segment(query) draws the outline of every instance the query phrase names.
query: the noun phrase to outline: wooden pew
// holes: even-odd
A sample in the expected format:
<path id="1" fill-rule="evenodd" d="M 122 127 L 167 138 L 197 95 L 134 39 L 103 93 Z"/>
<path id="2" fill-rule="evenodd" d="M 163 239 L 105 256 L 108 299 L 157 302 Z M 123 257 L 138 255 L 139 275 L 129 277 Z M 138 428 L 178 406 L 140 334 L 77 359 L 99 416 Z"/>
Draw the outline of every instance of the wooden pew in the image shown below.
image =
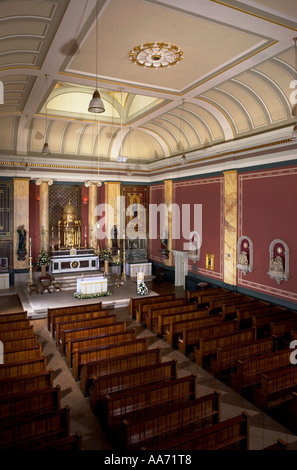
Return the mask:
<path id="1" fill-rule="evenodd" d="M 196 313 L 195 311 L 196 317 L 185 319 L 172 321 L 167 327 L 165 333 L 166 341 L 174 347 L 177 347 L 179 338 L 182 338 L 183 331 L 187 329 L 191 329 L 218 323 L 222 321 L 222 316 L 220 313 L 206 316 L 200 316 L 201 313 L 203 313 L 203 310 L 198 310 Z"/>
<path id="2" fill-rule="evenodd" d="M 26 392 L 22 392 L 17 394 L 1 397 L 0 408 L 0 420 L 12 420 L 16 419 L 20 416 L 25 417 L 25 416 L 60 409 L 61 392 L 59 384 L 56 387 Z"/>
<path id="3" fill-rule="evenodd" d="M 160 363 L 161 361 L 161 348 L 154 348 L 146 351 L 116 357 L 96 361 L 88 362 L 81 364 L 80 382 L 81 390 L 84 395 L 88 394 L 90 385 L 95 378 L 104 376 L 135 368 L 136 370 L 140 367 L 145 367 L 146 365 Z"/>
<path id="4" fill-rule="evenodd" d="M 156 384 L 161 381 L 169 380 L 177 378 L 177 361 L 173 360 L 154 364 L 151 364 L 134 369 L 131 369 L 99 377 L 93 378 L 90 387 L 90 405 L 94 413 L 96 414 L 98 407 L 104 400 L 106 395 L 127 390 L 127 389 L 132 390 L 133 387 L 145 386 L 149 384 Z"/>
<path id="5" fill-rule="evenodd" d="M 82 435 L 80 431 L 78 431 L 73 435 L 62 438 L 48 442 L 46 442 L 40 446 L 36 446 L 35 445 L 34 450 L 41 451 L 52 451 L 50 450 L 59 451 L 80 451 L 82 448 Z"/>
<path id="6" fill-rule="evenodd" d="M 91 348 L 87 348 L 82 350 L 75 350 L 72 361 L 72 373 L 75 379 L 78 380 L 80 375 L 80 371 L 81 365 L 85 363 L 99 360 L 106 359 L 133 353 L 133 354 L 137 354 L 144 351 L 148 349 L 148 338 L 138 338 L 140 339 L 131 340 L 127 342 L 119 344 L 119 343 L 106 346 L 100 346 Z"/>
<path id="7" fill-rule="evenodd" d="M 109 324 L 117 322 L 117 314 L 109 314 L 104 316 L 96 316 L 91 318 L 87 318 L 56 323 L 56 344 L 58 348 L 64 343 L 63 334 L 65 330 L 72 330 L 77 328 L 81 328 L 95 326 L 103 325 L 109 323 Z M 60 349 L 64 351 L 64 346 Z"/>
<path id="8" fill-rule="evenodd" d="M 9 363 L 4 362 L 0 368 L 0 380 L 4 380 L 11 377 L 19 377 L 23 375 L 30 374 L 34 372 L 41 372 L 46 370 L 47 366 L 47 361 L 46 357 L 40 356 L 39 357 L 22 361 L 18 361 Z"/>
<path id="9" fill-rule="evenodd" d="M 78 305 L 62 307 L 58 307 L 48 308 L 47 316 L 48 324 L 48 329 L 50 332 L 51 328 L 50 326 L 54 317 L 55 316 L 59 315 L 75 313 L 84 312 L 99 311 L 102 307 L 102 302 L 94 302 L 96 303 L 88 304 Z"/>
<path id="10" fill-rule="evenodd" d="M 129 341 L 136 338 L 136 329 L 130 329 L 123 331 L 99 334 L 98 335 L 72 339 L 68 340 L 65 346 L 65 356 L 69 367 L 71 367 L 74 354 L 77 350 L 101 346 L 106 346 L 110 344 L 121 343 Z M 112 324 L 111 328 L 115 328 L 116 324 Z"/>
<path id="11" fill-rule="evenodd" d="M 254 395 L 257 405 L 267 410 L 283 404 L 287 401 L 292 399 L 292 392 L 297 392 L 297 370 L 295 365 L 290 365 L 283 367 L 279 370 L 263 373 L 261 377 L 261 383 L 255 391 Z"/>
<path id="12" fill-rule="evenodd" d="M 249 414 L 243 413 L 240 415 L 235 417 L 194 432 L 186 434 L 184 436 L 176 438 L 171 441 L 149 447 L 141 448 L 144 450 L 164 450 L 168 451 L 185 450 L 249 450 Z"/>
<path id="13" fill-rule="evenodd" d="M 217 349 L 221 347 L 234 346 L 240 344 L 245 343 L 254 339 L 254 332 L 252 328 L 251 329 L 241 330 L 229 333 L 224 334 L 220 334 L 214 337 L 202 338 L 200 339 L 199 348 L 194 348 L 194 361 L 202 367 L 204 363 L 205 358 L 216 355 Z"/>
<path id="14" fill-rule="evenodd" d="M 255 340 L 247 342 L 243 344 L 233 345 L 225 347 L 221 347 L 217 348 L 216 353 L 216 357 L 212 364 L 212 372 L 216 377 L 220 378 L 222 373 L 230 372 L 230 369 L 237 369 L 237 360 L 245 358 L 255 356 L 262 354 L 266 352 L 274 352 L 274 342 L 272 337 L 259 340 Z"/>
<path id="15" fill-rule="evenodd" d="M 96 326 L 87 327 L 83 328 L 79 328 L 71 330 L 67 330 L 63 331 L 63 335 L 60 342 L 60 351 L 63 355 L 65 351 L 69 341 L 82 338 L 85 338 L 89 336 L 101 335 L 110 333 L 114 333 L 126 330 L 126 324 L 125 320 L 120 322 L 115 322 L 103 324 Z"/>
<path id="16" fill-rule="evenodd" d="M 17 330 L 30 327 L 30 321 L 27 317 L 26 319 L 17 320 L 5 322 L 0 323 L 0 334 L 3 332 L 13 330 Z"/>
<path id="17" fill-rule="evenodd" d="M 38 344 L 34 346 L 13 350 L 4 351 L 4 364 L 8 365 L 8 364 L 16 362 L 22 362 L 33 359 L 37 359 L 42 357 L 42 344 Z"/>
<path id="18" fill-rule="evenodd" d="M 202 321 L 206 319 L 210 319 L 208 307 L 204 309 L 189 311 L 170 313 L 163 315 L 158 316 L 156 329 L 157 335 L 161 336 L 166 335 L 166 332 L 170 326 L 171 323 L 175 321 L 180 321 L 189 319 L 201 319 Z"/>
<path id="19" fill-rule="evenodd" d="M 270 353 L 263 354 L 252 359 L 248 359 L 238 360 L 237 367 L 237 373 L 232 376 L 231 384 L 238 391 L 242 391 L 244 388 L 254 386 L 261 382 L 261 378 L 262 374 L 266 374 L 271 371 L 276 371 L 276 369 L 290 365 L 290 356 L 291 350 L 287 349 L 285 350 L 277 351 Z"/>
<path id="20" fill-rule="evenodd" d="M 2 341 L 10 339 L 22 338 L 35 335 L 34 334 L 33 324 L 30 327 L 12 330 L 0 331 L 0 340 Z"/>
<path id="21" fill-rule="evenodd" d="M 296 316 L 296 313 L 287 310 L 287 309 L 276 306 L 275 305 L 271 312 L 267 312 L 263 314 L 261 312 L 258 314 L 252 315 L 252 326 L 255 331 L 255 338 L 258 338 L 262 333 L 266 331 L 266 334 L 270 335 L 270 326 L 271 322 L 293 318 L 293 320 Z"/>
<path id="22" fill-rule="evenodd" d="M 212 393 L 178 405 L 164 404 L 162 407 L 156 406 L 151 407 L 147 416 L 144 416 L 142 412 L 129 413 L 123 421 L 122 438 L 122 449 L 131 451 L 139 450 L 144 446 L 151 446 L 164 443 L 172 440 L 186 433 L 192 432 L 210 425 L 214 425 L 220 421 L 220 405 L 221 393 L 216 391 Z"/>
<path id="23" fill-rule="evenodd" d="M 277 439 L 276 443 L 273 444 L 262 449 L 262 451 L 267 451 L 282 450 L 286 450 L 287 444 L 287 442 L 286 442 L 281 439 Z"/>
<path id="24" fill-rule="evenodd" d="M 0 324 L 5 323 L 7 323 L 13 321 L 26 320 L 27 318 L 27 311 L 23 311 L 25 312 L 21 312 L 2 314 L 0 316 Z"/>
<path id="25" fill-rule="evenodd" d="M 133 298 L 130 299 L 129 308 L 129 313 L 130 317 L 135 318 L 136 318 L 136 313 L 138 308 L 140 304 L 147 304 L 161 301 L 166 300 L 173 300 L 175 299 L 175 295 L 174 293 L 172 294 L 167 294 L 159 295 L 147 296 L 141 297 L 141 296 Z"/>
<path id="26" fill-rule="evenodd" d="M 205 302 L 204 300 L 205 298 L 209 299 L 210 297 L 215 295 L 224 293 L 229 292 L 228 290 L 220 287 L 212 287 L 214 288 L 210 288 L 203 290 L 197 290 L 191 291 L 187 290 L 186 293 L 186 301 L 189 303 L 193 301 L 198 302 L 196 303 L 201 304 Z"/>
<path id="27" fill-rule="evenodd" d="M 220 322 L 210 325 L 191 329 L 187 329 L 183 330 L 182 337 L 178 341 L 178 349 L 185 355 L 199 345 L 201 338 L 206 337 L 210 337 L 238 330 L 238 325 L 236 320 L 225 322 Z"/>
<path id="28" fill-rule="evenodd" d="M 21 450 L 34 450 L 34 447 L 39 447 L 43 444 L 51 440 L 58 439 L 69 436 L 70 424 L 70 410 L 67 405 L 65 408 L 43 413 L 37 413 L 27 417 L 19 417 L 13 420 L 2 421 L 0 424 L 0 450 L 12 450 L 16 449 Z"/>
<path id="29" fill-rule="evenodd" d="M 174 313 L 180 313 L 184 312 L 197 311 L 197 304 L 187 304 L 183 305 L 159 309 L 149 309 L 147 313 L 146 327 L 149 329 L 154 329 L 157 327 L 158 321 L 158 316 L 161 315 L 166 315 Z"/>
<path id="30" fill-rule="evenodd" d="M 229 292 L 231 293 L 219 295 L 209 300 L 208 304 L 210 312 L 213 312 L 217 310 L 222 311 L 222 308 L 224 304 L 230 304 L 234 305 L 237 303 L 238 305 L 244 302 L 246 298 L 247 297 L 242 295 L 236 292 Z"/>
<path id="31" fill-rule="evenodd" d="M 296 313 L 296 317 L 284 320 L 272 321 L 270 324 L 270 332 L 273 337 L 274 337 L 276 345 L 276 349 L 279 345 L 281 339 L 283 343 L 279 346 L 284 347 L 288 347 L 288 346 L 285 341 L 290 341 L 291 339 L 291 330 L 294 330 L 297 326 L 297 315 Z"/>
<path id="32" fill-rule="evenodd" d="M 53 370 L 49 369 L 41 372 L 36 372 L 29 374 L 19 376 L 0 379 L 0 397 L 21 393 L 32 391 L 41 390 L 47 388 L 53 388 Z"/>
<path id="33" fill-rule="evenodd" d="M 107 316 L 109 312 L 108 309 L 101 309 L 97 310 L 89 311 L 86 312 L 82 311 L 74 313 L 66 313 L 58 315 L 56 315 L 52 318 L 52 322 L 50 326 L 51 328 L 51 333 L 53 338 L 55 338 L 56 334 L 56 328 L 57 324 L 63 322 L 67 321 L 92 318 L 96 318 L 100 317 Z"/>
<path id="34" fill-rule="evenodd" d="M 236 310 L 236 318 L 239 323 L 239 327 L 243 329 L 244 328 L 248 328 L 252 327 L 252 319 L 253 315 L 256 316 L 264 315 L 266 313 L 271 313 L 275 310 L 275 306 L 271 304 L 265 303 L 261 301 L 259 305 L 253 304 L 248 306 L 248 307 L 240 305 Z"/>
<path id="35" fill-rule="evenodd" d="M 100 410 L 100 416 L 102 414 L 102 423 L 104 427 L 110 431 L 118 428 L 128 412 L 130 412 L 150 407 L 170 401 L 180 404 L 196 398 L 196 392 L 197 378 L 195 374 L 173 380 L 158 382 L 157 384 L 141 386 L 137 388 L 129 389 L 122 392 L 116 392 L 106 395 L 104 404 Z"/>
<path id="36" fill-rule="evenodd" d="M 163 308 L 177 306 L 186 305 L 185 299 L 183 298 L 177 298 L 179 299 L 169 300 L 165 300 L 161 302 L 158 302 L 146 304 L 140 304 L 136 313 L 136 320 L 140 323 L 144 323 L 146 326 L 147 322 L 147 318 L 148 312 L 151 309 L 161 309 Z"/>
<path id="37" fill-rule="evenodd" d="M 2 339 L 0 335 L 0 340 L 2 341 L 4 350 L 4 354 L 6 354 L 10 351 L 15 351 L 27 349 L 31 347 L 38 346 L 37 340 L 37 336 L 35 335 L 31 335 L 33 336 L 23 337 L 17 337 L 13 339 Z"/>
<path id="38" fill-rule="evenodd" d="M 260 306 L 260 302 L 253 298 L 242 298 L 242 299 L 225 303 L 222 304 L 221 313 L 222 313 L 223 321 L 234 319 L 236 319 L 236 312 L 238 307 L 245 308 L 259 307 Z"/>

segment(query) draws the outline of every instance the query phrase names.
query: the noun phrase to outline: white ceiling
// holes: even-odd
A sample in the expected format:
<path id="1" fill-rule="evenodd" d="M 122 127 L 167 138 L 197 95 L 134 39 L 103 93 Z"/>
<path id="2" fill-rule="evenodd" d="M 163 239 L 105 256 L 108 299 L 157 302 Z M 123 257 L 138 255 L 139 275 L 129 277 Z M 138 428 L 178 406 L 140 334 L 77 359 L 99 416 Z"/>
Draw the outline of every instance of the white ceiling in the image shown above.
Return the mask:
<path id="1" fill-rule="evenodd" d="M 212 0 L 98 0 L 0 0 L 0 78 L 4 87 L 4 98 L 0 108 L 0 148 L 4 175 L 22 175 L 30 167 L 32 176 L 46 172 L 59 179 L 78 179 L 99 174 L 106 179 L 129 179 L 128 168 L 145 181 L 160 178 L 224 169 L 228 163 L 246 164 L 247 158 L 241 162 L 238 153 L 239 149 L 265 145 L 273 139 L 288 145 L 288 137 L 296 119 L 291 98 L 293 80 L 297 79 L 294 39 L 297 35 L 297 12 L 295 0 L 216 1 Z M 144 42 L 163 41 L 177 45 L 183 52 L 182 61 L 168 68 L 152 69 L 133 64 L 129 59 L 130 50 Z M 105 105 L 105 112 L 98 115 L 90 114 L 86 108 L 97 85 Z M 50 143 L 51 157 L 42 156 L 41 151 L 45 138 Z M 118 154 L 128 159 L 124 165 L 117 162 Z M 186 154 L 188 166 L 181 165 L 181 154 Z"/>

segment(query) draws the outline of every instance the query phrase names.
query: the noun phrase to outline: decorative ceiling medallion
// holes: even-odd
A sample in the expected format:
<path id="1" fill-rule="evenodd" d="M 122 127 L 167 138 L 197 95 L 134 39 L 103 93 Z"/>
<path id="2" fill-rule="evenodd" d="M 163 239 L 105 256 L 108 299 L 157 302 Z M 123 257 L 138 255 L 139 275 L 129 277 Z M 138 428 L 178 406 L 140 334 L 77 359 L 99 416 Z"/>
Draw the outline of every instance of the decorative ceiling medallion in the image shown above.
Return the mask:
<path id="1" fill-rule="evenodd" d="M 179 47 L 175 45 L 162 42 L 149 42 L 136 47 L 130 52 L 129 57 L 130 60 L 139 65 L 145 67 L 162 68 L 174 65 L 179 62 L 182 58 L 183 52 Z"/>

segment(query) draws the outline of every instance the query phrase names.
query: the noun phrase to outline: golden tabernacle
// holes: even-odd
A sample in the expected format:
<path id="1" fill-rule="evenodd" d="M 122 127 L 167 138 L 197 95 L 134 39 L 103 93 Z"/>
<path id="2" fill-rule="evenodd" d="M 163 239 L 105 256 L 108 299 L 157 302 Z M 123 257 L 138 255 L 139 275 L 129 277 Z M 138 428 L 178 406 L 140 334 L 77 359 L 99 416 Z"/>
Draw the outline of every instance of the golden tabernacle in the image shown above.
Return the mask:
<path id="1" fill-rule="evenodd" d="M 62 214 L 62 220 L 58 220 L 58 249 L 71 248 L 80 248 L 81 244 L 81 221 L 77 219 L 77 215 L 76 210 L 73 204 L 72 205 L 69 199 L 69 203 L 65 207 Z"/>

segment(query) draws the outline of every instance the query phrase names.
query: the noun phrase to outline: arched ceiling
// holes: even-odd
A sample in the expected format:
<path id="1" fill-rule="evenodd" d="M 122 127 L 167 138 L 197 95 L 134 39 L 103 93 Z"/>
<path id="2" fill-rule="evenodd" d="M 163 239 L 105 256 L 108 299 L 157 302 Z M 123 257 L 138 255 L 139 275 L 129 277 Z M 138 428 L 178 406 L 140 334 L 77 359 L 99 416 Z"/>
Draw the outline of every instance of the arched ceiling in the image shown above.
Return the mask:
<path id="1" fill-rule="evenodd" d="M 3 98 L 0 105 L 0 149 L 4 171 L 24 163 L 34 170 L 50 168 L 63 171 L 73 165 L 88 172 L 99 166 L 102 172 L 121 175 L 131 168 L 147 173 L 177 163 L 181 155 L 186 154 L 188 160 L 197 159 L 203 150 L 216 149 L 227 143 L 234 145 L 242 139 L 263 137 L 271 131 L 292 128 L 296 121 L 296 113 L 292 99 L 292 82 L 297 79 L 294 39 L 297 35 L 297 12 L 295 0 L 223 0 L 162 0 L 88 0 L 0 0 L 0 78 L 3 85 Z M 149 41 L 165 41 L 182 48 L 182 58 L 177 64 L 167 68 L 149 68 L 134 64 L 129 58 L 130 49 Z M 105 112 L 97 115 L 87 112 L 88 104 L 96 87 L 100 90 L 100 94 L 105 106 Z M 46 138 L 51 149 L 51 156 L 42 156 L 41 149 Z M 124 157 L 124 164 L 118 161 L 119 156 Z"/>

